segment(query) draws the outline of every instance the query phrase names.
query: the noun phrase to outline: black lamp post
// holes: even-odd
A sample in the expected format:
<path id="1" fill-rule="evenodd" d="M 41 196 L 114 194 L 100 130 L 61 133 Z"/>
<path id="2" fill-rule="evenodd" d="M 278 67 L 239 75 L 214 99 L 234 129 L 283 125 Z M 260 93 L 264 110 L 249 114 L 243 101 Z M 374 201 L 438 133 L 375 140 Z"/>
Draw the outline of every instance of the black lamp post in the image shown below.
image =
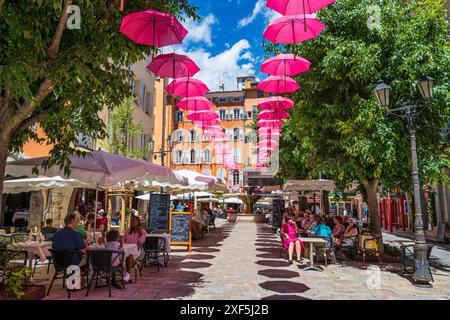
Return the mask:
<path id="1" fill-rule="evenodd" d="M 151 137 L 148 141 L 148 144 L 151 155 L 155 155 L 155 160 L 156 158 L 156 154 L 160 154 L 161 158 L 161 165 L 164 166 L 165 166 L 165 157 L 166 153 L 168 153 L 172 152 L 172 139 L 170 134 L 167 139 L 168 150 L 164 150 L 164 148 L 162 145 L 159 151 L 155 152 L 154 149 L 154 142 L 152 138 Z"/>
<path id="2" fill-rule="evenodd" d="M 405 114 L 407 121 L 411 143 L 412 165 L 412 175 L 414 194 L 415 224 L 415 241 L 414 248 L 415 270 L 413 277 L 414 283 L 419 286 L 431 287 L 430 281 L 432 280 L 429 269 L 428 258 L 428 248 L 425 236 L 421 208 L 420 185 L 416 141 L 416 133 L 414 123 L 414 117 L 413 113 L 415 109 L 425 107 L 420 105 L 415 105 L 408 101 L 404 100 L 398 102 L 402 107 L 387 110 L 390 115 L 396 113 Z M 435 79 L 428 77 L 423 77 L 417 82 L 417 86 L 422 96 L 429 104 L 433 96 L 433 88 Z M 389 108 L 389 93 L 390 87 L 381 80 L 377 85 L 373 92 L 379 104 L 385 108 Z"/>

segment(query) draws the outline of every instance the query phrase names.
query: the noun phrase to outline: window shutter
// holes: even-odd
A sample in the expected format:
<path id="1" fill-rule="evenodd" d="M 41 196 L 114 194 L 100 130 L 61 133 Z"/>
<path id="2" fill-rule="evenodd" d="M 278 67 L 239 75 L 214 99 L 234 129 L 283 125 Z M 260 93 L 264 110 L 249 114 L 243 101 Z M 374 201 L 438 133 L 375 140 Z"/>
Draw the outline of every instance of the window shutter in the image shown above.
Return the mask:
<path id="1" fill-rule="evenodd" d="M 239 171 L 239 185 L 242 186 L 243 186 L 243 171 Z"/>

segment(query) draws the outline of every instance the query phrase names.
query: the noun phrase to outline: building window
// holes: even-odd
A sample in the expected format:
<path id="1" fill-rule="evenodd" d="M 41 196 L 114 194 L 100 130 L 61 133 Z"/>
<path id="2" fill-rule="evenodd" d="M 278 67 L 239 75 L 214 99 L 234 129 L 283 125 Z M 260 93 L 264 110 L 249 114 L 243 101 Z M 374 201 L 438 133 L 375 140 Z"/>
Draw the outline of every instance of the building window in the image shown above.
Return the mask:
<path id="1" fill-rule="evenodd" d="M 210 163 L 211 161 L 211 151 L 209 149 L 205 149 L 203 152 L 203 162 L 206 163 Z"/>
<path id="2" fill-rule="evenodd" d="M 240 119 L 241 109 L 234 109 L 233 112 L 233 118 L 236 120 Z"/>
<path id="3" fill-rule="evenodd" d="M 177 110 L 175 113 L 175 121 L 176 123 L 183 122 L 183 111 Z"/>
<path id="4" fill-rule="evenodd" d="M 233 97 L 232 100 L 232 102 L 242 102 L 243 101 L 243 97 Z"/>
<path id="5" fill-rule="evenodd" d="M 146 107 L 146 103 L 147 99 L 146 88 L 145 83 L 142 79 L 140 82 L 140 90 L 139 99 L 139 103 L 143 110 L 145 111 Z"/>
<path id="6" fill-rule="evenodd" d="M 129 82 L 132 92 L 132 94 L 135 98 L 136 96 L 136 80 L 134 79 L 130 79 L 130 84 Z"/>
<path id="7" fill-rule="evenodd" d="M 166 103 L 169 104 L 171 103 L 171 97 L 172 99 L 171 95 L 167 95 L 166 98 Z"/>
<path id="8" fill-rule="evenodd" d="M 193 130 L 189 131 L 189 141 L 193 142 L 197 142 L 198 140 L 198 135 L 196 130 Z"/>
<path id="9" fill-rule="evenodd" d="M 259 90 L 257 92 L 257 98 L 263 98 L 264 96 L 264 92 Z"/>
<path id="10" fill-rule="evenodd" d="M 220 108 L 219 113 L 220 120 L 225 120 L 226 118 L 226 111 L 225 109 L 221 109 Z"/>
<path id="11" fill-rule="evenodd" d="M 225 129 L 225 133 L 227 137 L 227 140 L 232 141 L 234 138 L 234 129 Z"/>
<path id="12" fill-rule="evenodd" d="M 182 150 L 176 150 L 175 153 L 175 164 L 181 164 L 183 159 L 183 154 Z"/>
<path id="13" fill-rule="evenodd" d="M 220 103 L 224 103 L 228 101 L 228 99 L 224 97 L 220 97 L 222 98 L 218 98 L 218 102 Z"/>
<path id="14" fill-rule="evenodd" d="M 240 163 L 241 159 L 241 149 L 237 147 L 236 146 L 233 150 L 233 159 L 235 163 Z"/>
<path id="15" fill-rule="evenodd" d="M 233 176 L 232 174 L 233 179 L 232 184 L 235 185 L 239 185 L 240 175 L 239 171 L 235 170 L 234 172 L 233 170 Z"/>
<path id="16" fill-rule="evenodd" d="M 202 172 L 202 174 L 209 176 L 211 176 L 211 171 L 210 170 L 206 168 L 206 170 L 205 168 Z"/>
<path id="17" fill-rule="evenodd" d="M 183 142 L 184 138 L 184 134 L 183 130 L 176 130 L 175 133 L 174 137 L 174 141 L 179 142 Z"/>
<path id="18" fill-rule="evenodd" d="M 191 149 L 190 154 L 190 160 L 191 164 L 197 163 L 196 162 L 196 153 L 194 149 Z"/>
<path id="19" fill-rule="evenodd" d="M 226 170 L 224 168 L 220 168 L 217 172 L 217 177 L 221 178 L 225 180 L 226 180 Z"/>

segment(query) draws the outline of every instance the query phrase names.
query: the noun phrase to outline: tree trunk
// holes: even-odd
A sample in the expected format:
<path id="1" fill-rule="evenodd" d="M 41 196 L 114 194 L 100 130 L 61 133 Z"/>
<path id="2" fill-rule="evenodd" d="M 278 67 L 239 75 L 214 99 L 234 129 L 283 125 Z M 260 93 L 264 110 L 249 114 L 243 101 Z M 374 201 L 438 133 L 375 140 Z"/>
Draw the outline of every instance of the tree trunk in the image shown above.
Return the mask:
<path id="1" fill-rule="evenodd" d="M 3 183 L 5 179 L 5 175 L 6 165 L 8 154 L 9 144 L 7 140 L 8 139 L 2 138 L 4 139 L 0 139 L 0 217 L 1 217 L 0 221 L 3 221 L 3 215 L 6 214 L 2 211 L 3 205 Z"/>
<path id="2" fill-rule="evenodd" d="M 326 214 L 330 214 L 330 208 L 329 195 L 329 191 L 327 191 L 323 190 L 322 193 L 323 205 L 322 203 L 323 212 Z"/>
<path id="3" fill-rule="evenodd" d="M 365 191 L 366 189 L 368 199 L 369 215 L 369 229 L 373 236 L 378 237 L 382 237 L 381 229 L 378 215 L 377 194 L 377 189 L 379 181 L 378 179 L 371 179 L 364 183 Z"/>

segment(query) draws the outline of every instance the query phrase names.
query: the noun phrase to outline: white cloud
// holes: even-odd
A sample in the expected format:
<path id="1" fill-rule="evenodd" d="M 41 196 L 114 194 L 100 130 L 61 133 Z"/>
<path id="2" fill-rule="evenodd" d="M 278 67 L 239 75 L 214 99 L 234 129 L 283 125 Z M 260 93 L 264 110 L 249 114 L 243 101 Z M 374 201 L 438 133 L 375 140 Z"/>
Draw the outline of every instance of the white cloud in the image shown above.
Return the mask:
<path id="1" fill-rule="evenodd" d="M 184 24 L 185 28 L 187 29 L 189 33 L 183 41 L 183 45 L 186 45 L 190 43 L 204 43 L 210 47 L 213 45 L 212 38 L 212 26 L 218 22 L 216 18 L 213 14 L 209 14 L 204 18 L 198 21 L 194 21 L 193 19 L 188 19 Z"/>
<path id="2" fill-rule="evenodd" d="M 281 14 L 268 8 L 265 6 L 266 0 L 258 0 L 251 14 L 248 16 L 242 19 L 238 22 L 238 28 L 241 28 L 249 25 L 255 21 L 257 17 L 261 14 L 267 19 L 269 23 L 273 21 L 275 19 L 282 16 Z"/>
<path id="3" fill-rule="evenodd" d="M 212 91 L 217 91 L 219 88 L 219 81 L 225 84 L 225 90 L 236 90 L 236 77 L 240 76 L 255 75 L 255 69 L 254 58 L 249 50 L 251 46 L 249 42 L 245 39 L 242 39 L 226 50 L 216 55 L 214 55 L 202 48 L 188 50 L 184 47 L 177 50 L 178 53 L 185 54 L 191 58 L 197 63 L 201 70 L 194 77 L 205 82 Z"/>
<path id="4" fill-rule="evenodd" d="M 238 22 L 238 27 L 241 28 L 246 26 L 252 23 L 265 7 L 265 0 L 258 0 L 251 14 L 251 15 L 248 16 L 242 19 Z"/>

